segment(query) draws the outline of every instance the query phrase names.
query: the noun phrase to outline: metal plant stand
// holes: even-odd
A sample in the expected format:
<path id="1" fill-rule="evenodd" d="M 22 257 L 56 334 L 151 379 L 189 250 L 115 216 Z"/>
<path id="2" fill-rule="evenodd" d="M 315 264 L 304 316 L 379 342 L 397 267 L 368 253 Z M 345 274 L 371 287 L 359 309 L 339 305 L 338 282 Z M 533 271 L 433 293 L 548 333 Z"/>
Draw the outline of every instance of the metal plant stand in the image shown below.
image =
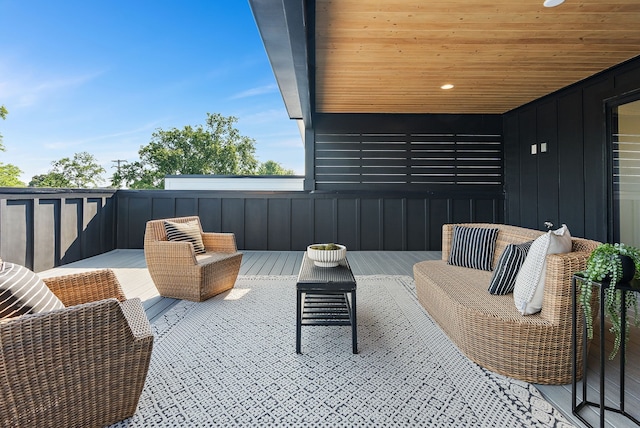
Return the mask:
<path id="1" fill-rule="evenodd" d="M 625 411 L 625 386 L 626 344 L 624 338 L 626 334 L 626 323 L 622 321 L 621 332 L 622 340 L 620 346 L 620 370 L 618 408 L 605 405 L 606 394 L 605 389 L 605 343 L 604 339 L 605 333 L 604 293 L 611 284 L 607 282 L 592 282 L 599 288 L 600 300 L 599 311 L 600 315 L 599 330 L 600 334 L 599 347 L 599 402 L 587 400 L 587 372 L 586 368 L 588 344 L 586 323 L 583 329 L 583 353 L 582 357 L 583 365 L 583 375 L 581 393 L 581 401 L 578 402 L 577 391 L 577 318 L 579 312 L 576 295 L 578 288 L 578 283 L 586 280 L 577 273 L 572 280 L 572 366 L 572 413 L 586 425 L 591 427 L 590 423 L 580 414 L 588 405 L 599 409 L 599 424 L 601 428 L 605 426 L 606 411 L 614 412 L 622 415 L 637 425 L 640 425 L 640 421 Z M 620 283 L 613 285 L 618 289 L 627 291 L 640 292 L 640 281 L 634 280 L 629 283 Z M 626 313 L 626 293 L 622 293 L 620 315 L 624 321 Z"/>

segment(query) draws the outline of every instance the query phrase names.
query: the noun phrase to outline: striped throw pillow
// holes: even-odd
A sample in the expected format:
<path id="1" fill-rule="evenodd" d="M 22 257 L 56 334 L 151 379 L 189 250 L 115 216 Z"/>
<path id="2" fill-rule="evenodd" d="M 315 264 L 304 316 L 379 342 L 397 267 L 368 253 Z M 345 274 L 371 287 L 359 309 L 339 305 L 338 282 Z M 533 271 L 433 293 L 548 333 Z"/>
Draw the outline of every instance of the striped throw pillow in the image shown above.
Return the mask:
<path id="1" fill-rule="evenodd" d="M 201 230 L 197 221 L 193 220 L 188 222 L 180 223 L 168 221 L 164 221 L 165 232 L 169 241 L 184 241 L 192 243 L 196 254 L 202 254 L 206 253 L 201 234 Z"/>
<path id="2" fill-rule="evenodd" d="M 488 290 L 490 294 L 497 295 L 505 295 L 513 292 L 516 278 L 519 271 L 533 242 L 533 240 L 519 244 L 509 244 L 502 253 L 496 265 Z"/>
<path id="3" fill-rule="evenodd" d="M 0 265 L 0 318 L 10 318 L 26 314 L 47 312 L 51 310 L 64 308 L 64 305 L 46 285 L 35 273 L 23 266 L 8 262 L 2 262 Z"/>
<path id="4" fill-rule="evenodd" d="M 491 271 L 492 269 L 492 264 L 498 232 L 498 228 L 484 228 L 460 226 L 455 225 L 454 230 L 450 254 L 447 262 L 452 265 Z"/>

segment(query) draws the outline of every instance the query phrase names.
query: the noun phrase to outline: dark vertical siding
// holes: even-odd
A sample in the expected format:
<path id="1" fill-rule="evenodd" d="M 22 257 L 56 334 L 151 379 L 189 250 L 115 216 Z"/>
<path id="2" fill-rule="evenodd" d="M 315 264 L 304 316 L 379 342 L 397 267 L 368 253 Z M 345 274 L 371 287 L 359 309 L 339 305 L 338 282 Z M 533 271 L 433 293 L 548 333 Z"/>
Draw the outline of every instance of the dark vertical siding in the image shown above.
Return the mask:
<path id="1" fill-rule="evenodd" d="M 585 195 L 584 162 L 583 131 L 584 127 L 582 113 L 582 93 L 578 91 L 573 91 L 558 98 L 558 156 L 559 170 L 558 195 L 559 221 L 571 226 L 570 231 L 576 236 L 585 236 L 585 214 L 584 207 Z"/>
<path id="2" fill-rule="evenodd" d="M 632 60 L 512 111 L 504 115 L 505 173 L 505 184 L 509 222 L 527 227 L 541 228 L 543 221 L 557 218 L 556 223 L 566 223 L 573 235 L 609 242 L 614 238 L 608 233 L 609 215 L 608 202 L 610 198 L 608 182 L 611 178 L 608 170 L 609 156 L 607 146 L 605 102 L 640 88 L 640 56 Z M 530 145 L 553 140 L 547 154 L 530 155 Z M 517 160 L 515 147 L 519 147 L 520 161 L 520 172 L 516 174 L 515 165 Z M 512 195 L 515 188 L 520 188 L 518 196 Z M 521 201 L 516 207 L 513 202 L 516 197 Z"/>
<path id="3" fill-rule="evenodd" d="M 559 182 L 557 136 L 557 110 L 555 102 L 548 101 L 537 107 L 536 135 L 538 155 L 533 156 L 537 164 L 538 178 L 538 196 L 537 213 L 538 223 L 535 228 L 541 228 L 544 222 L 550 222 L 558 226 L 558 206 Z M 542 152 L 542 143 L 546 143 L 546 152 Z"/>
<path id="4" fill-rule="evenodd" d="M 124 217 L 118 220 L 118 248 L 142 248 L 144 234 L 128 228 L 139 228 L 143 231 L 152 206 L 158 206 L 155 200 L 160 198 L 162 207 L 197 206 L 199 211 L 181 213 L 181 215 L 200 215 L 203 230 L 213 232 L 235 232 L 238 248 L 250 250 L 304 250 L 306 246 L 315 242 L 339 242 L 354 250 L 436 250 L 440 248 L 442 224 L 457 221 L 504 222 L 504 202 L 502 193 L 423 193 L 411 192 L 373 193 L 273 192 L 153 191 L 137 191 L 119 190 L 118 195 L 119 215 Z M 165 218 L 177 216 L 176 212 L 163 211 Z M 192 199 L 194 203 L 187 203 L 186 199 Z M 203 211 L 203 207 L 208 207 L 211 211 Z M 137 236 L 134 242 L 129 236 Z"/>
<path id="5" fill-rule="evenodd" d="M 520 172 L 521 176 L 519 188 L 520 196 L 520 210 L 521 216 L 520 221 L 515 220 L 514 224 L 531 228 L 539 228 L 537 201 L 538 189 L 538 174 L 536 156 L 531 154 L 531 146 L 537 143 L 536 128 L 536 110 L 533 108 L 528 108 L 519 115 L 519 126 L 520 133 L 519 137 L 520 157 Z"/>
<path id="6" fill-rule="evenodd" d="M 37 272 L 96 255 L 114 249 L 116 241 L 114 220 L 115 214 L 114 191 L 66 190 L 16 189 L 5 188 L 0 190 L 0 259 L 23 265 Z"/>

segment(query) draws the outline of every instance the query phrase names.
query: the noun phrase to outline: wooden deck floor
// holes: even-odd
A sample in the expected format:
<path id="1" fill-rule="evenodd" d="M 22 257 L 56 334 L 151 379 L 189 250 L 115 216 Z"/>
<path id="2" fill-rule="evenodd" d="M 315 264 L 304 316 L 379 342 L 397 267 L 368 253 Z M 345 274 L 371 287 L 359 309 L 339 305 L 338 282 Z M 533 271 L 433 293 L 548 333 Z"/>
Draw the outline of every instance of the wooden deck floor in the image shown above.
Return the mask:
<path id="1" fill-rule="evenodd" d="M 160 297 L 147 271 L 143 250 L 125 250 L 121 249 L 39 273 L 43 277 L 54 276 L 95 269 L 109 268 L 113 269 L 121 283 L 128 298 L 138 297 L 142 300 L 149 319 L 153 321 L 178 301 L 174 299 Z M 355 275 L 373 275 L 380 274 L 413 276 L 412 268 L 415 263 L 424 260 L 440 258 L 440 252 L 396 252 L 370 251 L 354 252 L 347 254 Z M 297 275 L 304 252 L 245 251 L 239 275 Z M 630 346 L 627 353 L 627 375 L 625 383 L 626 399 L 626 409 L 636 417 L 640 416 L 640 329 L 632 328 Z M 542 395 L 578 426 L 583 426 L 571 413 L 571 385 L 551 386 L 537 385 Z M 607 379 L 606 386 L 608 398 L 616 398 L 614 391 L 618 390 L 620 383 L 618 376 L 618 358 L 611 362 L 607 362 Z M 594 387 L 597 388 L 597 349 L 590 353 L 588 366 L 590 393 L 589 400 L 598 401 Z M 636 426 L 618 415 L 607 412 L 607 426 L 615 428 Z M 585 415 L 594 427 L 598 425 L 596 410 L 587 409 Z M 607 403 L 617 407 L 618 403 Z"/>

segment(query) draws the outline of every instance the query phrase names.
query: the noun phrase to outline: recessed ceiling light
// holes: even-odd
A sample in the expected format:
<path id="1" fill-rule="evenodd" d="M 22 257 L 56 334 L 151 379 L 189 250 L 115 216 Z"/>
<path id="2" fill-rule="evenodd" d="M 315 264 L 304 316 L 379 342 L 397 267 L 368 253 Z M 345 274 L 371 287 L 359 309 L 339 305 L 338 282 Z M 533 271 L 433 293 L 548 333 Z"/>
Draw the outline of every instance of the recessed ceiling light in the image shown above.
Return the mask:
<path id="1" fill-rule="evenodd" d="M 441 86 L 441 89 L 446 90 L 451 89 L 455 86 L 452 84 L 445 84 Z"/>
<path id="2" fill-rule="evenodd" d="M 555 7 L 563 3 L 565 1 L 563 0 L 544 0 L 544 4 L 543 2 L 544 7 L 546 7 L 550 8 L 551 7 Z"/>

